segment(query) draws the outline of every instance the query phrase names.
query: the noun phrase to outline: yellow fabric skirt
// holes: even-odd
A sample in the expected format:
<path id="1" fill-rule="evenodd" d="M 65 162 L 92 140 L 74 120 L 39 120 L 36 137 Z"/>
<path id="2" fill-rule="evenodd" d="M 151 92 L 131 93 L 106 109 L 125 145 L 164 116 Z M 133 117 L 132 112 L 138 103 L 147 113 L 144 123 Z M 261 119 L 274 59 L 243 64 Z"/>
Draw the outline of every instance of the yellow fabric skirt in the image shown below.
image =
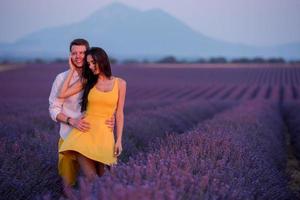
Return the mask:
<path id="1" fill-rule="evenodd" d="M 75 128 L 70 132 L 68 136 L 62 144 L 59 149 L 59 153 L 73 157 L 72 156 L 72 151 L 78 152 L 88 158 L 102 163 L 110 166 L 117 163 L 117 159 L 114 153 L 114 149 L 115 141 L 113 132 L 104 122 L 112 116 L 107 116 L 87 115 L 85 119 L 90 125 L 90 128 L 88 132 L 82 132 Z"/>
<path id="2" fill-rule="evenodd" d="M 76 179 L 79 169 L 79 165 L 77 162 L 75 157 L 71 155 L 66 155 L 59 153 L 58 156 L 58 173 L 64 180 L 66 182 L 70 185 L 75 185 L 76 181 Z M 58 144 L 58 149 L 60 148 L 64 141 L 62 138 L 60 138 Z"/>

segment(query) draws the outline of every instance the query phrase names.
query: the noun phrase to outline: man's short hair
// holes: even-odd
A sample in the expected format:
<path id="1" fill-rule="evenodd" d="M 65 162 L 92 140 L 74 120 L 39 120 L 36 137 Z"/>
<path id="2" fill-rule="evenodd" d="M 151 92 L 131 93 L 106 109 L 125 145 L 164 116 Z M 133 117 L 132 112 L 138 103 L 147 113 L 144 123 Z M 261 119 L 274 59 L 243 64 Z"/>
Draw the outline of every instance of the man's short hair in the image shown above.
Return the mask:
<path id="1" fill-rule="evenodd" d="M 76 39 L 74 39 L 70 44 L 69 49 L 71 53 L 72 46 L 75 45 L 84 45 L 86 48 L 87 51 L 89 48 L 89 44 L 87 40 L 80 38 Z"/>

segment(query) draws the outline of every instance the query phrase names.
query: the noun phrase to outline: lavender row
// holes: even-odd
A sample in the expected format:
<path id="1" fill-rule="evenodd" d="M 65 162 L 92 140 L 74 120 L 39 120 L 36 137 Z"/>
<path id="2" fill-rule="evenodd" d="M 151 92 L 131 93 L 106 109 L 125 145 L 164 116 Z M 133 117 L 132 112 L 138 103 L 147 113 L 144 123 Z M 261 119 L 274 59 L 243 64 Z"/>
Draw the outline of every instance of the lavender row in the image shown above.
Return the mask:
<path id="1" fill-rule="evenodd" d="M 139 102 L 151 99 L 162 100 L 169 99 L 190 100 L 201 99 L 236 100 L 240 100 L 264 97 L 271 100 L 273 95 L 280 98 L 298 100 L 300 93 L 300 71 L 298 66 L 260 66 L 262 67 L 244 66 L 239 68 L 237 65 L 224 67 L 221 66 L 217 67 L 212 66 L 203 68 L 201 65 L 189 68 L 190 65 L 180 68 L 159 68 L 143 66 L 137 67 L 126 65 L 116 66 L 114 70 L 116 75 L 125 78 L 128 83 L 127 100 Z M 2 96 L 8 99 L 21 98 L 27 101 L 33 100 L 37 98 L 48 98 L 52 83 L 57 73 L 64 70 L 65 65 L 53 65 L 42 65 L 44 66 L 35 65 L 29 66 L 16 70 L 0 72 L 0 89 Z M 252 84 L 255 88 L 250 87 Z"/>
<path id="2" fill-rule="evenodd" d="M 192 101 L 187 102 L 180 102 L 176 103 L 174 102 L 168 106 L 160 107 L 149 110 L 138 110 L 127 115 L 126 116 L 126 120 L 124 128 L 124 135 L 125 139 L 124 148 L 125 150 L 122 159 L 127 159 L 131 156 L 136 154 L 141 151 L 147 151 L 148 145 L 157 138 L 165 137 L 164 136 L 166 133 L 173 132 L 181 133 L 186 131 L 194 127 L 198 122 L 202 121 L 211 117 L 215 114 L 224 110 L 234 105 L 232 102 L 222 102 Z"/>
<path id="3" fill-rule="evenodd" d="M 16 100 L 9 103 L 1 101 L 0 112 L 1 110 L 0 121 L 0 137 L 1 141 L 0 146 L 0 169 L 1 173 L 0 180 L 0 199 L 33 199 L 33 195 L 41 192 L 41 193 L 49 191 L 49 187 L 52 187 L 51 191 L 57 194 L 60 194 L 60 181 L 57 175 L 57 165 L 56 167 L 57 157 L 58 129 L 49 118 L 46 101 L 42 100 L 35 100 L 23 102 L 21 99 L 14 99 Z M 55 187 L 52 185 L 58 185 Z"/>
<path id="4" fill-rule="evenodd" d="M 156 100 L 131 100 L 131 99 L 127 101 L 124 109 L 124 113 L 127 114 L 128 114 L 141 110 L 145 111 L 146 110 L 151 110 L 165 107 L 170 105 L 172 101 L 168 100 L 169 101 L 165 100 L 158 101 Z M 173 101 L 174 103 L 174 100 Z"/>
<path id="5" fill-rule="evenodd" d="M 57 174 L 57 156 L 58 128 L 49 118 L 46 101 L 42 99 L 26 101 L 26 107 L 21 99 L 16 99 L 10 102 L 1 101 L 0 111 L 4 114 L 0 116 L 0 136 L 1 140 L 0 149 L 0 160 L 3 161 L 0 166 L 1 175 L 0 178 L 0 194 L 7 199 L 30 199 L 38 193 L 43 193 L 51 190 L 54 194 L 59 195 L 61 191 L 60 179 Z M 173 104 L 160 102 L 156 106 L 155 102 L 150 102 L 140 103 L 135 109 L 133 106 L 131 112 L 126 113 L 126 121 L 124 131 L 124 146 L 125 152 L 121 159 L 125 161 L 131 156 L 141 151 L 146 151 L 149 142 L 157 137 L 163 137 L 166 131 L 175 131 L 182 132 L 196 124 L 197 119 L 205 119 L 222 110 L 232 105 L 229 103 L 222 103 L 188 102 L 185 104 L 174 101 Z M 156 134 L 151 134 L 154 130 Z"/>
<path id="6" fill-rule="evenodd" d="M 277 85 L 241 84 L 237 85 L 231 84 L 225 85 L 221 84 L 205 85 L 206 84 L 199 86 L 191 86 L 183 88 L 177 88 L 167 87 L 158 89 L 153 87 L 145 88 L 138 90 L 131 94 L 131 98 L 141 99 L 145 99 L 153 101 L 163 99 L 161 100 L 168 101 L 176 100 L 178 101 L 201 100 L 211 100 L 220 101 L 224 100 L 231 101 L 235 100 L 238 101 L 243 101 L 257 99 L 285 102 L 295 101 L 298 100 L 300 92 L 300 87 L 293 85 Z"/>
<path id="7" fill-rule="evenodd" d="M 142 64 L 138 66 L 130 65 L 123 65 L 116 69 L 117 74 L 121 74 L 129 80 L 133 80 L 133 85 L 139 85 L 143 82 L 143 85 L 154 85 L 158 86 L 165 85 L 175 85 L 180 86 L 179 79 L 181 83 L 194 85 L 211 84 L 219 83 L 220 84 L 243 84 L 274 85 L 300 85 L 300 74 L 299 65 L 271 65 L 273 64 L 265 65 L 234 64 L 204 65 L 199 64 L 192 65 L 184 64 L 180 65 L 172 64 L 159 65 L 155 64 Z M 161 80 L 153 83 L 153 79 Z"/>
<path id="8" fill-rule="evenodd" d="M 158 92 L 169 87 L 171 91 L 170 95 L 176 96 L 178 89 L 186 92 L 192 89 L 197 89 L 197 87 L 204 85 L 248 85 L 271 86 L 276 85 L 287 86 L 291 86 L 297 89 L 300 84 L 300 70 L 299 66 L 293 65 L 279 65 L 251 66 L 234 64 L 236 65 L 217 66 L 211 65 L 207 66 L 197 65 L 184 65 L 180 67 L 171 67 L 147 65 L 141 66 L 123 65 L 113 67 L 114 74 L 127 80 L 128 84 L 128 97 L 138 98 L 144 95 L 143 92 L 145 91 L 153 96 Z M 48 98 L 53 80 L 58 73 L 66 70 L 67 64 L 45 64 L 43 65 L 29 65 L 17 70 L 5 71 L 0 73 L 0 89 L 2 97 L 15 98 L 22 98 L 30 100 L 34 98 Z M 170 91 L 166 91 L 167 96 Z M 297 92 L 299 97 L 299 89 Z"/>
<path id="9" fill-rule="evenodd" d="M 100 178 L 93 187 L 85 186 L 81 188 L 80 192 L 73 191 L 73 197 L 88 197 L 100 199 L 223 199 L 235 199 L 239 200 L 254 199 L 293 199 L 294 197 L 287 185 L 287 180 L 284 173 L 286 158 L 285 138 L 283 134 L 283 122 L 277 106 L 264 103 L 255 103 L 251 102 L 240 106 L 230 111 L 226 111 L 203 123 L 193 130 L 180 135 L 171 134 L 166 138 L 157 143 L 151 145 L 151 150 L 147 153 L 141 153 L 126 163 L 121 163 L 110 172 Z"/>
<path id="10" fill-rule="evenodd" d="M 290 135 L 291 139 L 291 144 L 292 146 L 295 150 L 297 158 L 300 159 L 300 103 L 298 102 L 296 103 L 285 104 L 284 107 L 283 111 L 284 117 L 288 127 L 288 131 Z"/>

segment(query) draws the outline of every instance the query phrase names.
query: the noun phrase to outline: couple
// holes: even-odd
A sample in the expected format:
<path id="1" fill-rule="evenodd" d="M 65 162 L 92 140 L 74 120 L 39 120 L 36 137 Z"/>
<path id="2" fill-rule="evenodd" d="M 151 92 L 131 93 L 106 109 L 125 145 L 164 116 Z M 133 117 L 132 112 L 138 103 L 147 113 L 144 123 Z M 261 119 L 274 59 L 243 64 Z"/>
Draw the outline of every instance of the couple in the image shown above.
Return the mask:
<path id="1" fill-rule="evenodd" d="M 93 181 L 98 176 L 102 176 L 105 171 L 105 165 L 109 170 L 111 165 L 116 164 L 117 158 L 122 153 L 122 134 L 124 122 L 124 115 L 123 111 L 126 91 L 126 83 L 123 79 L 112 76 L 109 59 L 106 53 L 103 49 L 96 47 L 90 48 L 88 42 L 83 39 L 75 39 L 70 44 L 69 70 L 58 74 L 53 83 L 49 99 L 49 110 L 51 118 L 55 121 L 60 122 L 59 156 L 58 167 L 59 174 L 62 178 L 65 187 L 70 187 L 75 184 L 78 171 L 80 167 L 84 175 L 89 182 Z M 116 120 L 116 141 L 113 132 Z"/>

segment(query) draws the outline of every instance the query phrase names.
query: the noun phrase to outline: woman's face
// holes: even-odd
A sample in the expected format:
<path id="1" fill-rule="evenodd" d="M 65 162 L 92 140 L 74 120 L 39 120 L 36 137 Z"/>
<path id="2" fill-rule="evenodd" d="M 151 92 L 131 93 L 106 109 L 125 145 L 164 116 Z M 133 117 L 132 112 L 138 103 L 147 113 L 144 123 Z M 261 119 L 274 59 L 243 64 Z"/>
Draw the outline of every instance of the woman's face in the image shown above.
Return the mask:
<path id="1" fill-rule="evenodd" d="M 100 70 L 98 64 L 96 63 L 91 55 L 87 55 L 87 62 L 90 69 L 92 71 L 94 75 L 98 75 L 100 72 Z"/>

